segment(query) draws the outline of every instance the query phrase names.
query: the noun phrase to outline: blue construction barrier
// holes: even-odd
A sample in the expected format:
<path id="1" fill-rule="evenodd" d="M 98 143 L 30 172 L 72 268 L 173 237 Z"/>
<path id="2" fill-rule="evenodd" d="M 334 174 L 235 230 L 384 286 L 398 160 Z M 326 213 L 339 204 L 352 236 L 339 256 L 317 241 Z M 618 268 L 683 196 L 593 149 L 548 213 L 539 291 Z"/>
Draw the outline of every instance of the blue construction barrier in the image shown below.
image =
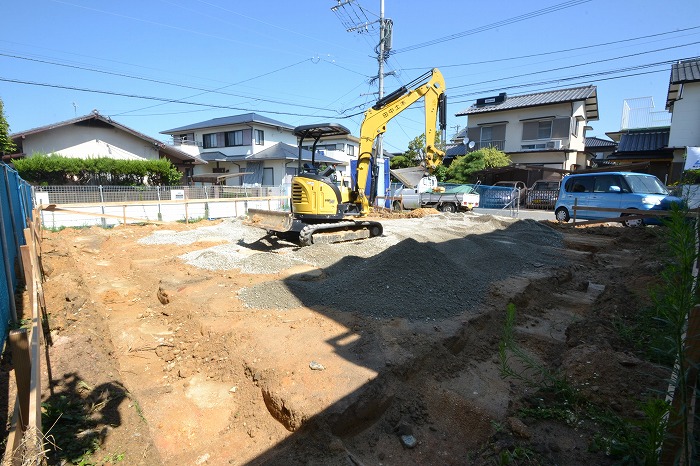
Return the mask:
<path id="1" fill-rule="evenodd" d="M 18 173 L 6 164 L 2 163 L 0 174 L 0 255 L 2 259 L 0 266 L 0 301 L 3 305 L 0 309 L 0 348 L 4 347 L 10 325 L 17 322 L 18 316 L 15 299 L 15 295 L 18 285 L 24 282 L 24 277 L 19 275 L 23 272 L 20 254 L 20 246 L 25 244 L 23 230 L 28 227 L 27 220 L 31 221 L 33 204 L 30 185 L 19 177 Z"/>

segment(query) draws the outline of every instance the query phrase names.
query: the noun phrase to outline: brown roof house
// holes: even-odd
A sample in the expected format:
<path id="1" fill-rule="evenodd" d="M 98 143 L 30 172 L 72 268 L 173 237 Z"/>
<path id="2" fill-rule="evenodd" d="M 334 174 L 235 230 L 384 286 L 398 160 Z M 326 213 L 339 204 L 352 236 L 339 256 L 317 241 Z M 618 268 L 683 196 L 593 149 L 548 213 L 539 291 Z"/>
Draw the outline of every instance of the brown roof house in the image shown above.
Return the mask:
<path id="1" fill-rule="evenodd" d="M 9 136 L 17 146 L 17 153 L 5 155 L 4 159 L 8 160 L 30 156 L 37 153 L 54 154 L 76 158 L 106 157 L 116 159 L 144 160 L 167 159 L 187 177 L 191 175 L 194 166 L 208 163 L 198 157 L 187 153 L 114 121 L 110 117 L 101 115 L 96 109 L 90 114 L 72 119 L 12 134 Z"/>

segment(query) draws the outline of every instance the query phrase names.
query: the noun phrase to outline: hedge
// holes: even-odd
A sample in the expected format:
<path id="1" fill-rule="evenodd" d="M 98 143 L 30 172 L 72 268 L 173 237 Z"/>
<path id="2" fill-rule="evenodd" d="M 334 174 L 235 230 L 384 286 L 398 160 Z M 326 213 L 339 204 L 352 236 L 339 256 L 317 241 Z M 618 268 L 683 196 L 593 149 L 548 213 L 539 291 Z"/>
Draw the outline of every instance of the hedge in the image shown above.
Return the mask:
<path id="1" fill-rule="evenodd" d="M 149 160 L 121 160 L 104 157 L 89 158 L 85 159 L 64 157 L 54 154 L 34 154 L 30 157 L 14 160 L 13 165 L 23 179 L 33 184 L 44 185 L 117 185 L 128 186 L 151 185 L 176 185 L 180 183 L 182 175 L 167 159 Z"/>

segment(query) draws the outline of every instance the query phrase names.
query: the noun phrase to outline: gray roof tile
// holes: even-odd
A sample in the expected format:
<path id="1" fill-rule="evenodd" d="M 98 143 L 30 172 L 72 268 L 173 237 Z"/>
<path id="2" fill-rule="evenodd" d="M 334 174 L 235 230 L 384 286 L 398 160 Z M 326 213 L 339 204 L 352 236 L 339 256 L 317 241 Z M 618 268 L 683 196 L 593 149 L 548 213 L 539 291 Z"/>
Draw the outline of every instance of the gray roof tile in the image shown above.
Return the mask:
<path id="1" fill-rule="evenodd" d="M 656 151 L 668 147 L 670 131 L 669 127 L 664 129 L 629 132 L 625 134 L 622 134 L 617 152 L 629 152 Z"/>
<path id="2" fill-rule="evenodd" d="M 678 84 L 690 82 L 700 81 L 700 58 L 695 58 L 695 59 L 680 61 L 672 65 L 670 84 Z"/>
<path id="3" fill-rule="evenodd" d="M 591 100 L 590 105 L 596 107 L 587 110 L 588 119 L 598 119 L 597 100 L 597 91 L 596 86 L 589 86 L 565 89 L 515 96 L 508 96 L 504 102 L 480 106 L 474 105 L 456 114 L 456 116 L 462 116 L 481 113 L 501 111 L 527 107 L 531 107 L 584 100 Z"/>
<path id="4" fill-rule="evenodd" d="M 239 124 L 256 123 L 293 130 L 294 127 L 286 123 L 259 115 L 254 112 L 245 114 L 216 118 L 192 124 L 159 132 L 162 134 L 170 134 L 199 129 L 226 126 L 230 126 Z"/>
<path id="5" fill-rule="evenodd" d="M 585 137 L 585 147 L 588 148 L 610 147 L 614 147 L 618 145 L 615 141 L 603 139 L 595 137 Z"/>

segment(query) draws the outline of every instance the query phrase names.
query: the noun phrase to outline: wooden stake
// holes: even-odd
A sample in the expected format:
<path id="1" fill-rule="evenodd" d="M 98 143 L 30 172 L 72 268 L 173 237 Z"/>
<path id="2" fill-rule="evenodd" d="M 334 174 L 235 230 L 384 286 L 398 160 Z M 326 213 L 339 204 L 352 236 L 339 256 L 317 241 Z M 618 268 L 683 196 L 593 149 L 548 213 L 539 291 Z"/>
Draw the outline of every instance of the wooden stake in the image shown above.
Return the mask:
<path id="1" fill-rule="evenodd" d="M 9 331 L 9 339 L 17 387 L 18 401 L 20 409 L 19 424 L 22 431 L 25 431 L 28 425 L 29 419 L 30 391 L 31 365 L 29 347 L 29 339 L 26 329 L 17 329 Z"/>

